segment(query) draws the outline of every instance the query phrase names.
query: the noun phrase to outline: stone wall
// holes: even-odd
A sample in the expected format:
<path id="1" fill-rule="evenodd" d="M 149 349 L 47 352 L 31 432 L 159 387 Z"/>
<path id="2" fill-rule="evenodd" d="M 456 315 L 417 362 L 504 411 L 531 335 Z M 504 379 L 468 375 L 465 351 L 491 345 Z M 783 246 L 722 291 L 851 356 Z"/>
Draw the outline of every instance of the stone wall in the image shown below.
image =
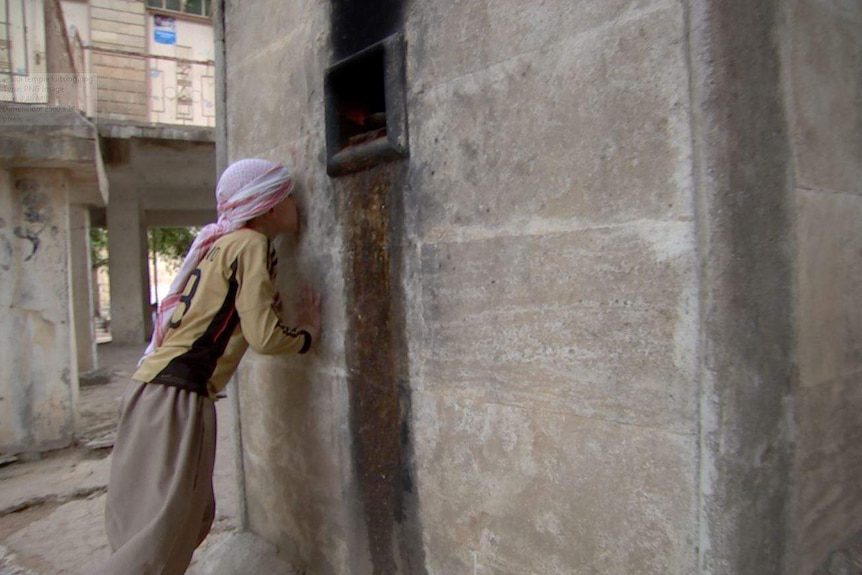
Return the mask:
<path id="1" fill-rule="evenodd" d="M 799 218 L 796 245 L 798 293 L 799 385 L 794 407 L 797 424 L 795 464 L 796 488 L 792 540 L 794 573 L 808 574 L 846 539 L 862 529 L 862 417 L 862 307 L 859 302 L 862 284 L 862 106 L 862 6 L 857 2 L 819 2 L 796 0 L 788 3 L 787 83 L 793 116 L 794 168 L 794 197 Z"/>
<path id="2" fill-rule="evenodd" d="M 415 419 L 416 465 L 428 573 L 693 573 L 697 560 L 697 305 L 685 19 L 677 2 L 536 3 L 515 2 L 413 3 L 408 18 L 412 182 L 406 200 L 409 220 L 408 326 Z"/>
<path id="3" fill-rule="evenodd" d="M 638 573 L 673 574 L 811 573 L 832 547 L 860 529 L 855 378 L 861 324 L 851 302 L 858 291 L 859 141 L 859 12 L 845 2 L 720 0 L 682 3 L 669 0 L 386 2 L 384 24 L 405 38 L 410 159 L 339 178 L 326 177 L 324 71 L 350 50 L 349 21 L 363 14 L 361 2 L 314 0 L 291 2 L 225 0 L 225 137 L 222 150 L 230 160 L 256 155 L 285 162 L 297 171 L 305 235 L 281 243 L 280 287 L 288 302 L 303 280 L 323 290 L 325 338 L 311 358 L 245 358 L 238 377 L 248 527 L 275 543 L 297 568 L 320 574 Z"/>
<path id="4" fill-rule="evenodd" d="M 575 7 L 562 3 L 533 8 L 469 3 L 455 7 L 418 3 L 405 12 L 410 158 L 399 212 L 391 213 L 402 232 L 390 241 L 402 250 L 403 327 L 409 347 L 408 389 L 412 396 L 410 494 L 418 495 L 425 569 L 430 573 L 466 573 L 478 570 L 565 572 L 575 565 L 603 572 L 687 573 L 696 565 L 697 444 L 695 248 L 684 17 L 674 2 L 614 2 Z M 375 341 L 352 341 L 349 296 L 344 290 L 347 213 L 338 209 L 360 209 L 344 197 L 371 191 L 326 178 L 323 164 L 323 70 L 332 63 L 327 44 L 330 6 L 325 2 L 228 4 L 226 14 L 227 68 L 227 137 L 230 159 L 256 155 L 280 160 L 297 168 L 307 234 L 299 246 L 282 246 L 281 275 L 297 273 L 323 289 L 326 339 L 314 358 L 246 358 L 240 379 L 249 524 L 312 571 L 323 573 L 370 572 L 373 536 L 353 448 L 344 346 L 375 346 Z M 296 280 L 282 278 L 282 288 L 291 293 Z"/>
<path id="5" fill-rule="evenodd" d="M 328 2 L 315 0 L 295 2 L 228 2 L 226 8 L 227 153 L 229 161 L 255 156 L 280 161 L 295 170 L 303 233 L 302 242 L 283 241 L 279 256 L 279 286 L 288 310 L 301 282 L 308 282 L 321 292 L 325 338 L 310 356 L 263 358 L 249 352 L 238 375 L 249 528 L 277 544 L 289 561 L 311 573 L 352 573 L 353 566 L 368 565 L 361 524 L 361 509 L 352 465 L 346 366 L 344 356 L 346 316 L 342 260 L 342 223 L 335 191 L 320 160 L 324 149 L 323 76 L 328 63 L 327 36 L 329 17 Z"/>

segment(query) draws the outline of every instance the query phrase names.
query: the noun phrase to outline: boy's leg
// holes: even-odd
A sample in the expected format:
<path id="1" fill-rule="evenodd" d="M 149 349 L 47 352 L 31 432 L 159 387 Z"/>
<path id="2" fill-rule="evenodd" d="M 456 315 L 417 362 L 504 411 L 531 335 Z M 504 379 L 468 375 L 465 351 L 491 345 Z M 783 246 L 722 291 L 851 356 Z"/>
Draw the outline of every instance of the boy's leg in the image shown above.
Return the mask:
<path id="1" fill-rule="evenodd" d="M 183 573 L 199 540 L 200 528 L 212 495 L 212 472 L 215 448 L 215 411 L 212 401 L 191 392 L 161 385 L 134 383 L 126 398 L 114 450 L 106 509 L 106 528 L 114 555 L 95 572 L 99 575 L 170 575 Z"/>

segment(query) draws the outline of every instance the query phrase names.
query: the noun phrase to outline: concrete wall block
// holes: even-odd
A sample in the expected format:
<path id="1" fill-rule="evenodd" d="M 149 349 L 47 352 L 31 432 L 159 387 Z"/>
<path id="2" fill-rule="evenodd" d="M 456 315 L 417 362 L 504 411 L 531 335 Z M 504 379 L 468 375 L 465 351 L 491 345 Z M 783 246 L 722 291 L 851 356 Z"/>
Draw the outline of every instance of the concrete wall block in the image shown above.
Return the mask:
<path id="1" fill-rule="evenodd" d="M 487 396 L 506 396 L 517 405 L 556 409 L 585 416 L 661 427 L 684 433 L 693 432 L 695 417 L 696 326 L 694 322 L 695 294 L 685 287 L 693 278 L 693 238 L 690 224 L 677 224 L 648 229 L 608 229 L 541 236 L 426 245 L 421 250 L 423 327 L 413 335 L 427 341 L 422 361 L 425 388 L 468 388 Z"/>
<path id="2" fill-rule="evenodd" d="M 142 18 L 140 23 L 124 23 L 116 21 L 91 18 L 91 31 L 107 32 L 129 37 L 134 38 L 141 38 L 145 37 L 145 27 Z"/>
<path id="3" fill-rule="evenodd" d="M 327 574 L 350 573 L 350 541 L 357 536 L 349 528 L 351 481 L 347 385 L 343 377 L 319 373 L 310 380 L 307 365 L 311 358 L 267 357 L 249 353 L 242 363 L 238 373 L 246 491 L 251 529 L 279 547 L 281 556 L 291 563 L 297 571 Z"/>
<path id="4" fill-rule="evenodd" d="M 131 92 L 104 91 L 100 90 L 97 103 L 100 114 L 104 110 L 120 111 L 124 113 L 139 114 L 147 114 L 146 96 L 142 94 L 135 94 Z"/>
<path id="5" fill-rule="evenodd" d="M 620 574 L 688 575 L 696 572 L 696 438 L 653 430 L 574 417 L 556 411 L 526 410 L 500 402 L 483 402 L 466 393 L 414 394 L 417 475 L 424 529 L 427 573 L 462 575 L 475 573 Z"/>
<path id="6" fill-rule="evenodd" d="M 313 143 L 322 142 L 325 136 L 323 91 L 324 73 L 328 65 L 326 48 L 316 31 L 323 25 L 319 16 L 315 26 L 304 27 L 280 39 L 277 46 L 260 46 L 255 57 L 230 65 L 227 71 L 228 82 L 232 85 L 248 83 L 248 78 L 256 78 L 254 89 L 244 91 L 242 98 L 227 98 L 228 131 L 231 135 L 231 150 L 248 150 L 248 152 L 231 152 L 234 158 L 278 146 L 283 146 L 300 138 L 311 137 Z M 316 150 L 308 157 L 318 160 Z M 235 62 L 228 52 L 228 62 Z"/>
<path id="7" fill-rule="evenodd" d="M 688 120 L 688 85 L 683 48 L 683 30 L 674 10 L 663 10 L 616 26 L 587 40 L 574 38 L 447 83 L 411 98 L 409 114 L 414 188 L 424 192 L 413 200 L 421 211 L 421 236 L 443 234 L 461 226 L 521 228 L 535 220 L 538 227 L 554 226 L 560 220 L 613 223 L 635 220 L 689 217 L 693 213 L 691 184 L 690 131 Z"/>
<path id="8" fill-rule="evenodd" d="M 145 107 L 138 105 L 124 104 L 111 101 L 100 101 L 97 105 L 99 117 L 105 119 L 110 119 L 124 121 L 147 121 L 147 111 Z"/>
<path id="9" fill-rule="evenodd" d="M 301 46 L 304 38 L 311 40 L 311 45 L 320 45 L 327 40 L 323 32 L 329 28 L 330 3 L 320 0 L 298 0 L 290 2 L 235 3 L 227 2 L 226 34 L 230 37 L 230 49 L 227 53 L 227 68 L 231 69 L 263 54 L 275 51 L 284 54 L 291 54 L 290 46 Z"/>
<path id="10" fill-rule="evenodd" d="M 147 98 L 145 93 L 138 93 L 114 90 L 99 90 L 98 97 L 99 104 L 105 103 L 109 105 L 119 104 L 132 106 L 135 109 L 139 108 L 144 111 L 146 111 Z"/>
<path id="11" fill-rule="evenodd" d="M 561 2 L 541 3 L 519 2 L 515 0 L 481 0 L 461 3 L 435 2 L 410 3 L 408 15 L 408 36 L 415 65 L 411 66 L 411 78 L 418 86 L 427 87 L 478 71 L 521 54 L 542 49 L 576 35 L 591 32 L 602 35 L 609 29 L 657 9 L 676 6 L 666 0 L 594 0 L 572 3 Z"/>
<path id="12" fill-rule="evenodd" d="M 826 189 L 862 194 L 862 139 L 859 135 L 862 124 L 862 47 L 862 10 L 858 2 L 821 2 L 814 0 L 794 0 L 791 4 L 791 70 L 795 132 L 798 183 L 808 188 Z"/>
<path id="13" fill-rule="evenodd" d="M 97 88 L 98 86 L 98 78 L 110 78 L 115 76 L 122 68 L 118 68 L 100 65 L 101 64 L 94 64 L 91 68 L 92 72 L 97 75 Z"/>
<path id="14" fill-rule="evenodd" d="M 133 36 L 105 31 L 91 30 L 91 40 L 95 46 L 102 46 L 113 49 L 129 50 L 130 51 L 143 52 L 145 48 L 145 38 L 142 36 Z"/>
<path id="15" fill-rule="evenodd" d="M 145 3 L 141 0 L 91 0 L 90 4 L 92 9 L 98 8 L 136 14 L 145 14 Z"/>
<path id="16" fill-rule="evenodd" d="M 91 5 L 90 11 L 90 15 L 93 20 L 101 20 L 113 22 L 119 22 L 129 24 L 137 24 L 141 26 L 145 26 L 145 16 L 143 12 L 132 12 L 101 8 Z"/>
<path id="17" fill-rule="evenodd" d="M 862 292 L 862 228 L 862 197 L 851 194 L 798 191 L 798 292 L 799 396 L 795 402 L 796 436 L 796 470 L 798 479 L 797 514 L 793 530 L 798 548 L 799 566 L 797 573 L 810 573 L 843 540 L 862 529 L 862 491 L 858 479 L 862 471 L 862 422 L 858 416 L 862 408 L 862 310 L 858 304 L 858 294 Z"/>
<path id="18" fill-rule="evenodd" d="M 139 107 L 131 107 L 113 103 L 107 103 L 104 105 L 99 104 L 99 118 L 105 120 L 114 120 L 123 122 L 130 121 L 137 121 L 146 122 L 148 117 L 145 111 L 142 112 Z"/>
<path id="19" fill-rule="evenodd" d="M 107 99 L 104 93 L 111 93 L 115 92 L 136 94 L 142 96 L 144 103 L 147 99 L 145 97 L 147 85 L 144 77 L 139 80 L 129 79 L 123 79 L 112 77 L 101 76 L 98 82 L 98 87 L 103 99 Z"/>
<path id="20" fill-rule="evenodd" d="M 96 73 L 103 73 L 99 71 L 104 69 L 104 73 L 114 73 L 109 70 L 113 68 L 126 69 L 131 69 L 143 71 L 146 69 L 147 63 L 145 59 L 132 57 L 112 55 L 95 51 L 92 54 L 92 63 L 95 69 Z"/>
<path id="21" fill-rule="evenodd" d="M 859 224 L 862 219 L 862 198 L 849 194 L 827 194 L 800 190 L 798 194 L 798 210 L 799 328 L 799 357 L 800 379 L 802 385 L 814 387 L 833 378 L 862 371 L 862 309 L 858 304 L 858 297 L 862 290 L 862 231 Z"/>
<path id="22" fill-rule="evenodd" d="M 862 493 L 858 479 L 862 473 L 862 426 L 858 413 L 862 412 L 862 387 L 858 373 L 835 377 L 817 386 L 802 389 L 797 400 L 797 410 L 800 415 L 797 436 L 798 515 L 793 528 L 798 534 L 797 542 L 800 561 L 794 573 L 802 574 L 813 573 L 842 542 L 862 528 Z"/>
<path id="23" fill-rule="evenodd" d="M 107 67 L 99 65 L 94 68 L 98 76 L 97 83 L 98 88 L 102 88 L 102 80 L 107 80 L 112 79 L 141 82 L 146 82 L 146 74 L 144 69 L 132 67 Z M 135 60 L 129 60 L 131 64 Z"/>

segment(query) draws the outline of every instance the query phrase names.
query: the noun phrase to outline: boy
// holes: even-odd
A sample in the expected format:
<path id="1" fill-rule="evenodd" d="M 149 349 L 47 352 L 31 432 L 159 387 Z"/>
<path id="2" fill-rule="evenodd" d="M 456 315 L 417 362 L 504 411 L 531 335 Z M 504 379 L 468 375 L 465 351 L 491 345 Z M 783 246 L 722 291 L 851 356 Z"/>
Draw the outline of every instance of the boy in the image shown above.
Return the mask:
<path id="1" fill-rule="evenodd" d="M 159 310 L 153 336 L 125 395 L 114 450 L 106 507 L 106 530 L 114 554 L 96 570 L 97 575 L 181 575 L 189 565 L 193 552 L 209 532 L 215 512 L 212 484 L 216 431 L 214 399 L 227 383 L 248 346 L 263 354 L 305 353 L 320 335 L 320 296 L 303 287 L 296 309 L 297 329 L 283 325 L 277 312 L 278 301 L 272 285 L 276 262 L 271 240 L 280 233 L 297 233 L 299 217 L 291 193 L 294 183 L 285 167 L 264 160 L 248 159 L 233 163 L 220 178 L 216 191 L 218 222 L 201 229 Z"/>

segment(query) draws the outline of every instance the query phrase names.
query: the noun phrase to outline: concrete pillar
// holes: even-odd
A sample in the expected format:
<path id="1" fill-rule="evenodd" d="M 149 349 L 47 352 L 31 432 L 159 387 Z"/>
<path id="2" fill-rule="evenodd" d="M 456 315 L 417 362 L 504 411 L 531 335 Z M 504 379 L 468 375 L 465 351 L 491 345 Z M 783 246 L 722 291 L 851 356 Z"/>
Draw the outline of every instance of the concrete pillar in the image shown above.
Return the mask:
<path id="1" fill-rule="evenodd" d="M 0 453 L 15 453 L 59 448 L 69 445 L 73 439 L 77 414 L 77 364 L 72 333 L 71 290 L 69 255 L 69 185 L 64 170 L 27 169 L 14 171 L 0 170 L 0 285 L 0 306 L 3 310 L 3 320 L 0 324 L 0 337 L 4 343 L 0 348 Z"/>
<path id="2" fill-rule="evenodd" d="M 89 232 L 89 212 L 85 205 L 71 205 L 70 210 L 70 241 L 73 311 L 78 367 L 80 371 L 90 371 L 97 368 L 97 356 L 94 319 L 94 309 Z"/>
<path id="3" fill-rule="evenodd" d="M 134 191 L 124 190 L 113 194 L 107 210 L 111 306 L 111 332 L 114 343 L 141 343 L 147 339 L 146 321 L 149 307 L 147 252 L 145 223 L 139 198 Z"/>

